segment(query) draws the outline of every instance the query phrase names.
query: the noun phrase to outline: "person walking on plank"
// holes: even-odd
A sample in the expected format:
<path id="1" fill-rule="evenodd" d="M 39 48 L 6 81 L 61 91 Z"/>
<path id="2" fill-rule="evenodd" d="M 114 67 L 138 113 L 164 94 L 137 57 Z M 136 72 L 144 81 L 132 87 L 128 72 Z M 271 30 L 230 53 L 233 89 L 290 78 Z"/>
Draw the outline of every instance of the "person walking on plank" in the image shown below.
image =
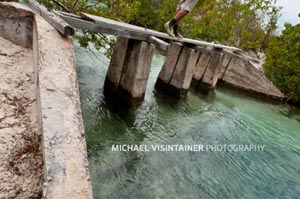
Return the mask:
<path id="1" fill-rule="evenodd" d="M 177 5 L 177 7 L 175 15 L 172 20 L 169 21 L 164 24 L 165 29 L 169 36 L 183 38 L 183 37 L 178 31 L 178 29 L 179 21 L 183 18 L 190 12 L 191 12 L 193 8 L 194 8 L 198 1 L 199 0 L 180 0 Z"/>

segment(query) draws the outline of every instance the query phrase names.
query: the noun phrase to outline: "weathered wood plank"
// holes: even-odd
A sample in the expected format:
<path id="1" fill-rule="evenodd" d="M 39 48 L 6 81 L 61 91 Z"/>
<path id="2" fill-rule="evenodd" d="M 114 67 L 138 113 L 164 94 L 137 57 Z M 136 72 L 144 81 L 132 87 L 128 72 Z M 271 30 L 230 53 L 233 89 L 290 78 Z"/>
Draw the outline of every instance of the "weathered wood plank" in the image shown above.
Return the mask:
<path id="1" fill-rule="evenodd" d="M 34 0 L 27 0 L 27 2 L 28 6 L 36 12 L 42 17 L 58 31 L 63 35 L 65 36 L 74 35 L 74 29 L 62 19 L 52 12 L 49 11 L 43 6 Z"/>
<path id="2" fill-rule="evenodd" d="M 155 37 L 167 39 L 175 41 L 179 41 L 185 43 L 187 43 L 204 46 L 209 46 L 215 48 L 227 49 L 233 51 L 241 51 L 240 49 L 233 47 L 217 44 L 215 44 L 203 41 L 189 39 L 187 38 L 179 39 L 181 38 L 171 37 L 165 33 L 160 32 L 142 27 L 137 26 L 129 24 L 122 22 L 120 22 L 105 18 L 84 13 L 82 13 L 82 18 L 79 16 L 63 12 L 56 12 L 57 16 L 58 15 L 68 23 L 75 28 L 82 29 L 95 32 L 100 32 L 133 39 L 142 40 L 150 42 L 154 44 L 158 47 L 166 48 L 164 46 L 160 46 L 156 39 L 150 38 L 148 37 Z"/>
<path id="3" fill-rule="evenodd" d="M 138 34 L 134 32 L 130 32 L 126 30 L 122 30 L 113 28 L 110 26 L 105 26 L 99 25 L 89 21 L 87 21 L 78 16 L 67 13 L 61 12 L 55 12 L 56 14 L 73 27 L 76 28 L 94 32 L 99 32 L 127 38 L 140 40 L 145 41 L 149 40 L 147 35 Z"/>
<path id="4" fill-rule="evenodd" d="M 89 20 L 99 25 L 104 26 L 109 26 L 112 28 L 117 29 L 121 29 L 130 31 L 156 37 L 163 38 L 171 40 L 183 42 L 197 45 L 206 46 L 210 46 L 215 48 L 228 49 L 234 51 L 242 51 L 238 48 L 224 45 L 216 44 L 198 40 L 194 40 L 186 38 L 182 38 L 182 39 L 175 37 L 171 37 L 165 33 L 160 32 L 142 27 L 137 26 L 129 24 L 122 22 L 120 22 L 105 18 L 88 14 L 84 13 L 81 14 L 84 18 Z"/>
<path id="5" fill-rule="evenodd" d="M 86 30 L 96 32 L 100 32 L 108 34 L 112 34 L 116 36 L 123 37 L 131 39 L 135 39 L 145 41 L 147 41 L 153 44 L 161 50 L 163 51 L 167 51 L 169 47 L 168 43 L 155 37 L 126 31 L 127 30 L 118 30 L 108 27 L 106 27 L 100 26 L 92 22 L 84 20 L 79 16 L 73 14 L 62 12 L 54 11 L 57 15 L 63 19 L 72 26 L 72 27 Z"/>
<path id="6" fill-rule="evenodd" d="M 161 40 L 156 37 L 152 36 L 151 35 L 148 39 L 148 43 L 149 42 L 153 44 L 161 50 L 164 51 L 168 51 L 168 50 L 170 46 L 170 44 Z"/>

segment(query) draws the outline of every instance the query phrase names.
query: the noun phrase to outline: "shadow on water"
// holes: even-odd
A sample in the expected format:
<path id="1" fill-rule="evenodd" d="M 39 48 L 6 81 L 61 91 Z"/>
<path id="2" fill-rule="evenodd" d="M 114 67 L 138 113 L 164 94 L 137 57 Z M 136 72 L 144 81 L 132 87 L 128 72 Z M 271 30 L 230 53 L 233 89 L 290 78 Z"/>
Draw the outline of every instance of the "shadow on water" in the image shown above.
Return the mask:
<path id="1" fill-rule="evenodd" d="M 214 90 L 210 90 L 209 92 L 203 92 L 194 87 L 191 87 L 189 91 L 191 93 L 194 95 L 196 95 L 199 99 L 203 100 L 208 103 L 213 103 L 216 98 L 216 94 Z"/>
<path id="2" fill-rule="evenodd" d="M 105 96 L 104 100 L 105 104 L 105 108 L 112 112 L 112 113 L 116 114 L 125 119 L 126 118 L 132 118 L 134 121 L 135 113 L 141 105 L 143 102 L 143 100 L 139 99 L 133 100 L 135 99 L 127 100 L 129 99 L 125 99 L 117 95 L 111 93 L 105 90 L 104 91 L 104 96 Z"/>

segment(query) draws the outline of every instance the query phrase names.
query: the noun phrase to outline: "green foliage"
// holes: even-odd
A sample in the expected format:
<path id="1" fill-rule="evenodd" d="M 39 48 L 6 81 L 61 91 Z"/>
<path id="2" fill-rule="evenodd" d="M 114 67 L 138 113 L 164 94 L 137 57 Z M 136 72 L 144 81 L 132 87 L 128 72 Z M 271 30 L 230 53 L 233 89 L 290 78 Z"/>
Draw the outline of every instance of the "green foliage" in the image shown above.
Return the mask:
<path id="1" fill-rule="evenodd" d="M 225 44 L 232 45 L 245 49 L 257 49 L 266 47 L 270 36 L 275 32 L 280 9 L 274 6 L 275 0 L 200 0 L 192 12 L 192 13 L 185 17 L 181 23 L 181 32 L 188 37 L 209 41 L 213 41 Z M 47 7 L 70 12 L 76 14 L 80 14 L 80 12 L 84 12 L 118 20 L 133 24 L 155 29 L 160 31 L 164 31 L 163 24 L 174 16 L 178 0 L 95 0 L 62 0 L 58 2 L 65 5 L 66 9 L 56 3 L 59 0 L 41 0 Z M 90 33 L 86 33 L 77 36 L 81 44 L 87 44 L 89 41 L 98 43 L 99 45 L 105 41 L 102 36 L 96 36 Z M 99 42 L 97 38 L 101 38 Z"/>
<path id="2" fill-rule="evenodd" d="M 275 0 L 246 0 L 242 1 L 238 0 L 222 0 L 218 1 L 206 1 L 203 6 L 199 6 L 191 13 L 195 16 L 191 16 L 187 24 L 185 30 L 189 30 L 189 36 L 195 38 L 200 38 L 207 41 L 216 41 L 225 44 L 237 46 L 243 49 L 254 49 L 265 48 L 268 38 L 273 34 L 277 27 L 276 25 L 277 21 L 280 16 L 279 14 L 280 8 L 274 7 Z"/>
<path id="3" fill-rule="evenodd" d="M 300 102 L 300 24 L 293 26 L 290 24 L 285 24 L 285 29 L 280 36 L 272 38 L 266 51 L 267 60 L 264 66 L 266 74 L 274 83 L 280 89 L 285 93 L 287 98 L 291 99 L 295 102 Z"/>

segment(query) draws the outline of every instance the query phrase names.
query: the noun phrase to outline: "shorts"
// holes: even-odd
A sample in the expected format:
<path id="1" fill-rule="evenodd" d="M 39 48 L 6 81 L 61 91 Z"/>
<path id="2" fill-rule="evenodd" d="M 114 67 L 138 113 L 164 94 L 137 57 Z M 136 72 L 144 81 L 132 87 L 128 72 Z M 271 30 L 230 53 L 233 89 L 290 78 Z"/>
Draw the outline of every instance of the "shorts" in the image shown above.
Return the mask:
<path id="1" fill-rule="evenodd" d="M 177 5 L 177 10 L 185 10 L 189 12 L 192 11 L 192 10 L 195 6 L 197 4 L 198 0 L 180 0 L 178 4 Z"/>

